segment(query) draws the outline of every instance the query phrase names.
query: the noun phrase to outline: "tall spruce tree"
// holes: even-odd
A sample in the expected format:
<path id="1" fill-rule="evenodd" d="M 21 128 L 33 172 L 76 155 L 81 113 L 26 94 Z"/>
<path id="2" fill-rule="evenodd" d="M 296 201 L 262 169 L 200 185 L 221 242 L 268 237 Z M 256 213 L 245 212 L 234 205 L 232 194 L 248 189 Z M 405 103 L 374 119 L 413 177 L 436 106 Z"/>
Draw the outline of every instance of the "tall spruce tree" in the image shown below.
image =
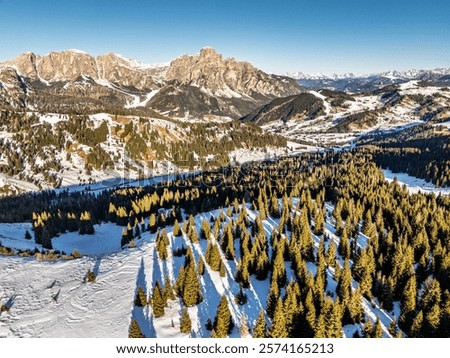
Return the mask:
<path id="1" fill-rule="evenodd" d="M 153 313 L 155 318 L 161 317 L 164 315 L 165 311 L 164 306 L 165 308 L 165 303 L 163 290 L 162 290 L 158 281 L 157 280 L 153 289 L 152 298 L 152 303 Z"/>
<path id="2" fill-rule="evenodd" d="M 257 319 L 255 323 L 255 326 L 253 330 L 253 338 L 266 338 L 267 334 L 267 328 L 266 321 L 264 313 L 265 312 L 261 309 L 259 312 Z"/>
<path id="3" fill-rule="evenodd" d="M 192 329 L 192 322 L 187 309 L 185 306 L 182 311 L 180 322 L 180 332 L 183 333 L 190 333 Z"/>
<path id="4" fill-rule="evenodd" d="M 228 336 L 231 332 L 234 326 L 232 319 L 231 313 L 229 308 L 229 304 L 227 298 L 223 295 L 219 303 L 213 327 L 213 330 L 215 334 L 215 337 L 220 338 L 224 338 Z"/>
<path id="5" fill-rule="evenodd" d="M 138 323 L 135 319 L 132 319 L 129 330 L 129 338 L 146 338 L 144 334 L 142 332 L 140 327 Z"/>
<path id="6" fill-rule="evenodd" d="M 282 300 L 278 299 L 270 328 L 269 327 L 268 336 L 270 338 L 287 338 L 288 336 L 288 332 L 286 328 L 286 323 Z"/>

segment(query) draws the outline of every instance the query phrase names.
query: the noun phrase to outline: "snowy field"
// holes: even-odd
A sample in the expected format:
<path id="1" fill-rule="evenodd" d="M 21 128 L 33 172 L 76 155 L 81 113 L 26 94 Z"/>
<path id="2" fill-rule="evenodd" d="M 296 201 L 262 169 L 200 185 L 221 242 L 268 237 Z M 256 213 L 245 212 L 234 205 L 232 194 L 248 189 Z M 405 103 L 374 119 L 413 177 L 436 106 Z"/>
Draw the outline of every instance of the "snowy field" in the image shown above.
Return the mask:
<path id="1" fill-rule="evenodd" d="M 411 176 L 405 173 L 394 173 L 388 169 L 383 169 L 384 176 L 387 181 L 392 182 L 395 177 L 400 185 L 405 185 L 410 193 L 416 193 L 420 192 L 425 194 L 432 193 L 446 195 L 450 195 L 450 188 L 446 187 L 442 188 L 436 188 L 433 184 L 422 179 Z"/>

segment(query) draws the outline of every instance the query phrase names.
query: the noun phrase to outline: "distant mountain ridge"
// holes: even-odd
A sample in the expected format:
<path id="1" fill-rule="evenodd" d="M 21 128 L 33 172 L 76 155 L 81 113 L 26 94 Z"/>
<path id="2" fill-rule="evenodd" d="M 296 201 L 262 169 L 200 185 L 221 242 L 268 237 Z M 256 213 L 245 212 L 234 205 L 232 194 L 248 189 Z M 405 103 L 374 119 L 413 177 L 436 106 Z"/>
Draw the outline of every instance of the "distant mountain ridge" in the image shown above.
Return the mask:
<path id="1" fill-rule="evenodd" d="M 375 90 L 388 85 L 405 83 L 409 81 L 414 80 L 429 82 L 441 86 L 446 85 L 450 85 L 450 68 L 438 68 L 431 70 L 414 70 L 396 71 L 396 70 L 378 73 L 358 75 L 353 73 L 335 74 L 314 73 L 310 74 L 306 74 L 301 72 L 287 73 L 284 75 L 296 79 L 301 86 L 315 90 L 326 89 L 349 92 L 367 92 Z"/>
<path id="2" fill-rule="evenodd" d="M 4 107 L 37 109 L 43 111 L 64 112 L 67 102 L 74 103 L 72 110 L 105 111 L 136 108 L 153 110 L 171 116 L 182 118 L 203 118 L 208 116 L 238 118 L 274 98 L 300 93 L 300 88 L 296 81 L 290 78 L 267 74 L 248 63 L 223 57 L 211 48 L 203 48 L 197 55 L 182 55 L 167 66 L 148 66 L 112 53 L 95 57 L 83 51 L 73 50 L 54 52 L 41 56 L 29 52 L 19 55 L 16 59 L 0 64 L 0 104 Z M 85 105 L 77 107 L 77 102 Z"/>

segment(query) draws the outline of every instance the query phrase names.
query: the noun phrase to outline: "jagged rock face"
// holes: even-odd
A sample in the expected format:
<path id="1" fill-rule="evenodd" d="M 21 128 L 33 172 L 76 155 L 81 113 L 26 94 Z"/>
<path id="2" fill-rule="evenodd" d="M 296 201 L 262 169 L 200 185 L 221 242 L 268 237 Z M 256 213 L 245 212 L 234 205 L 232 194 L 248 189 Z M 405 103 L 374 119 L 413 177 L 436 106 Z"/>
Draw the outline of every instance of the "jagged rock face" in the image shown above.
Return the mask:
<path id="1" fill-rule="evenodd" d="M 45 56 L 43 56 L 37 67 L 39 76 L 46 81 L 72 81 L 82 76 L 90 77 L 96 79 L 98 74 L 95 58 L 85 53 L 70 51 L 65 51 L 63 52 L 52 52 Z"/>
<path id="2" fill-rule="evenodd" d="M 25 102 L 26 97 L 28 90 L 28 88 L 26 84 L 23 80 L 18 74 L 15 69 L 10 67 L 6 68 L 0 68 L 0 108 L 2 104 L 14 107 L 23 107 Z"/>
<path id="3" fill-rule="evenodd" d="M 214 96 L 231 98 L 232 97 L 238 98 L 242 95 L 252 96 L 256 93 L 271 97 L 286 96 L 299 93 L 299 86 L 292 80 L 269 75 L 257 69 L 247 62 L 239 62 L 233 59 L 225 59 L 212 48 L 203 48 L 198 55 L 192 56 L 182 56 L 171 62 L 166 74 L 166 79 L 170 80 L 174 80 L 182 84 L 192 85 L 204 88 L 211 91 Z"/>
<path id="4" fill-rule="evenodd" d="M 36 78 L 38 77 L 37 68 L 37 63 L 40 59 L 40 57 L 31 52 L 27 52 L 20 55 L 14 60 L 6 63 L 17 69 L 17 71 L 25 77 Z"/>
<path id="5" fill-rule="evenodd" d="M 138 68 L 129 61 L 117 55 L 110 53 L 96 57 L 80 51 L 69 50 L 61 52 L 52 52 L 42 57 L 36 55 L 30 52 L 22 54 L 12 61 L 7 62 L 7 65 L 14 67 L 22 76 L 33 79 L 41 79 L 48 82 L 76 81 L 83 77 L 92 79 L 96 81 L 105 80 L 124 87 L 131 87 L 140 90 L 153 89 L 159 87 L 158 82 L 154 80 L 152 76 L 147 69 L 142 68 Z"/>

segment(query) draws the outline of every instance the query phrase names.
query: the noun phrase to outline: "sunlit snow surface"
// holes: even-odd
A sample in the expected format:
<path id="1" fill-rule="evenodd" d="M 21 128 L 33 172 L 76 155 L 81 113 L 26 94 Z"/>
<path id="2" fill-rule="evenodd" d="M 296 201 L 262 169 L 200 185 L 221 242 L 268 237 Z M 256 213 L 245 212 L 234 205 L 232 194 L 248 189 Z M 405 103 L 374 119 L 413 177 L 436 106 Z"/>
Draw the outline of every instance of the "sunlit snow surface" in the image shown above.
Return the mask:
<path id="1" fill-rule="evenodd" d="M 416 193 L 420 192 L 425 194 L 430 193 L 449 195 L 450 193 L 450 188 L 446 187 L 442 188 L 438 188 L 433 184 L 422 179 L 411 176 L 405 173 L 394 173 L 388 169 L 384 169 L 383 171 L 386 181 L 392 182 L 396 177 L 399 185 L 405 185 L 410 193 Z"/>

